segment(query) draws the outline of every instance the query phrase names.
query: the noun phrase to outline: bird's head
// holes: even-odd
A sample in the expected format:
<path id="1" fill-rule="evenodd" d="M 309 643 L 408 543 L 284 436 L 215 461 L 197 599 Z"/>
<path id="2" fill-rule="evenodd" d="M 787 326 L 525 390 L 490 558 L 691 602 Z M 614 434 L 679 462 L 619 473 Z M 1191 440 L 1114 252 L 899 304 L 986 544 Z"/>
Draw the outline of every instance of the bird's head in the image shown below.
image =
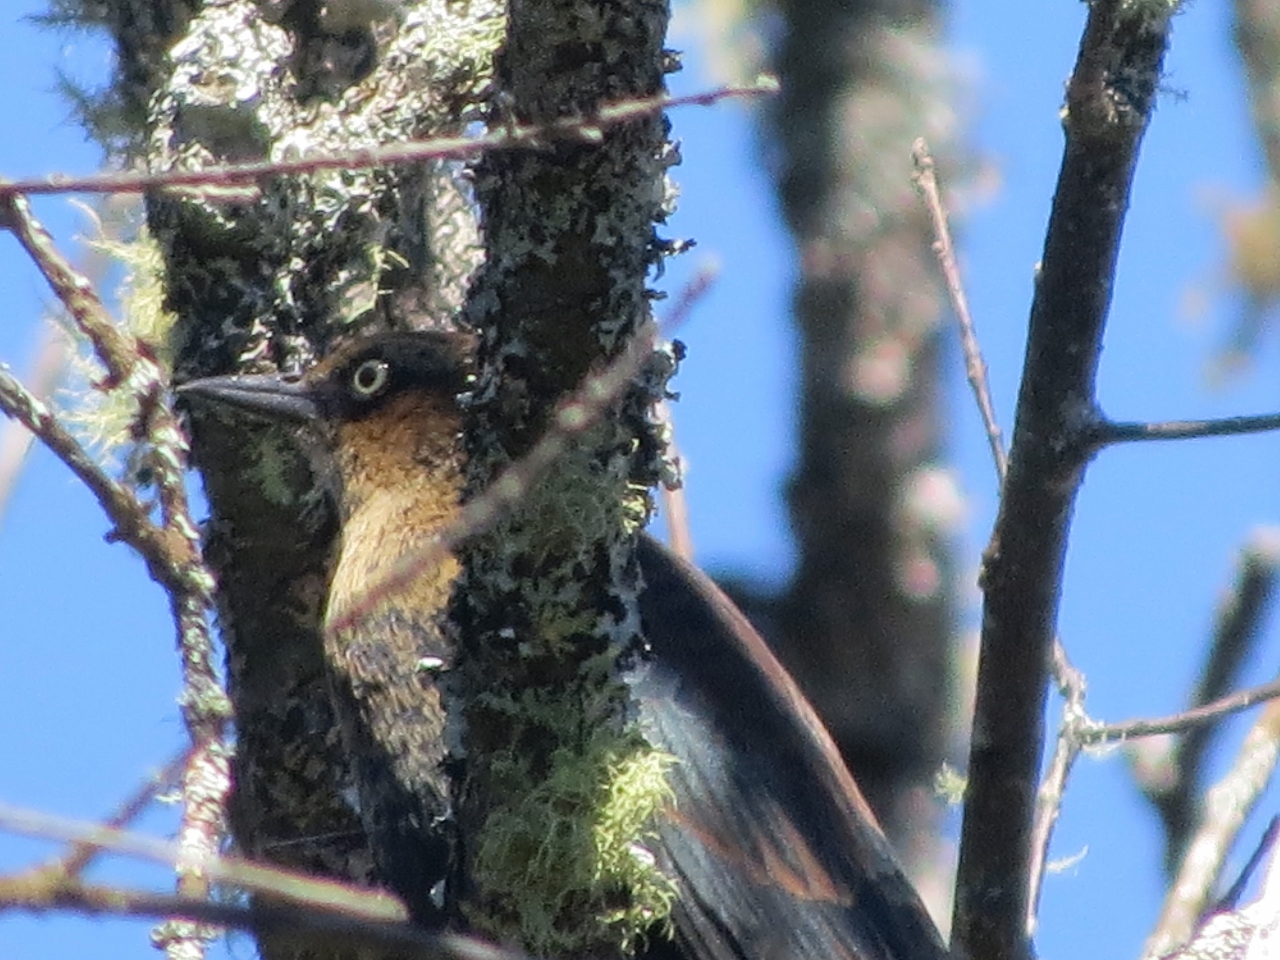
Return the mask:
<path id="1" fill-rule="evenodd" d="M 461 410 L 458 397 L 468 388 L 475 340 L 469 335 L 457 332 L 425 331 L 383 333 L 361 339 L 333 353 L 303 376 L 275 374 L 218 376 L 192 380 L 178 387 L 177 394 L 189 403 L 268 421 L 289 430 L 310 459 L 319 481 L 337 500 L 347 515 L 376 491 L 423 482 L 425 470 L 448 486 L 447 497 L 455 504 L 461 479 Z"/>

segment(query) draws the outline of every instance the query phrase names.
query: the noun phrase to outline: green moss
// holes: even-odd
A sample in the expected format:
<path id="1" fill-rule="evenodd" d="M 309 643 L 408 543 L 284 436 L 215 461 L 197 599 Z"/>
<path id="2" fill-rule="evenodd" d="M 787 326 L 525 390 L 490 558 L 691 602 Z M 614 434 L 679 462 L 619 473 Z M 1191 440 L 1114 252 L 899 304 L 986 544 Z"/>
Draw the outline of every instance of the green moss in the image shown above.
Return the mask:
<path id="1" fill-rule="evenodd" d="M 676 891 L 673 881 L 659 870 L 646 846 L 655 838 L 653 816 L 672 799 L 666 775 L 675 758 L 653 749 L 639 737 L 601 733 L 580 752 L 564 749 L 553 754 L 550 774 L 536 783 L 520 757 L 511 754 L 495 765 L 495 772 L 510 785 L 512 802 L 491 812 L 484 829 L 474 863 L 475 879 L 486 892 L 485 905 L 473 907 L 486 915 L 471 918 L 500 938 L 516 941 L 532 953 L 552 955 L 607 943 L 627 951 L 656 924 L 668 919 Z"/>

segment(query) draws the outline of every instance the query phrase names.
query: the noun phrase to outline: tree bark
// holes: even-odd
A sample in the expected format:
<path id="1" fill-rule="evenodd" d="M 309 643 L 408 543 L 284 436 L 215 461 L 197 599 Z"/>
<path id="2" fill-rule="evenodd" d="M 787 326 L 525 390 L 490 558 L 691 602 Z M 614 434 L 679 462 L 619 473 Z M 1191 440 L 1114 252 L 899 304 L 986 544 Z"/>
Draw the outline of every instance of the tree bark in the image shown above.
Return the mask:
<path id="1" fill-rule="evenodd" d="M 659 761 L 635 728 L 618 662 L 640 642 L 635 534 L 651 512 L 650 489 L 667 468 L 662 440 L 649 412 L 674 365 L 668 353 L 658 351 L 638 381 L 523 494 L 511 515 L 463 547 L 464 576 L 457 603 L 462 640 L 452 718 L 460 718 L 466 768 L 459 806 L 460 832 L 476 841 L 465 853 L 461 898 L 467 917 L 498 938 L 558 956 L 611 955 L 630 945 L 670 908 L 671 883 L 630 853 L 631 836 L 614 851 L 591 851 L 607 801 L 626 772 Z M 663 117 L 650 117 L 609 129 L 597 143 L 559 143 L 542 150 L 492 153 L 478 166 L 475 192 L 483 210 L 486 260 L 472 288 L 468 317 L 482 333 L 481 371 L 467 435 L 471 493 L 478 496 L 550 429 L 558 429 L 554 411 L 587 377 L 618 357 L 651 322 L 646 276 L 666 250 L 653 228 L 668 212 L 665 170 L 674 160 Z M 507 42 L 498 63 L 494 116 L 531 124 L 591 114 L 603 103 L 660 94 L 667 62 L 663 46 L 669 12 L 665 0 L 521 0 L 512 4 Z M 634 801 L 656 810 L 664 795 L 660 788 Z"/>
<path id="2" fill-rule="evenodd" d="M 101 107 L 123 121 L 108 126 L 129 131 L 123 151 L 154 170 L 197 170 L 222 163 L 289 158 L 371 147 L 437 134 L 460 133 L 477 112 L 504 29 L 504 4 L 495 0 L 425 0 L 400 4 L 292 2 L 124 0 L 104 7 L 118 57 L 117 76 Z M 166 304 L 175 316 L 170 339 L 175 380 L 232 372 L 303 369 L 343 338 L 362 331 L 451 324 L 480 251 L 469 195 L 453 164 L 420 164 L 270 178 L 251 190 L 155 192 L 147 196 L 147 224 L 164 257 Z M 271 863 L 367 885 L 377 882 L 359 818 L 342 795 L 352 782 L 330 706 L 319 634 L 334 527 L 332 506 L 317 494 L 307 465 L 284 439 L 208 417 L 193 423 L 193 450 L 210 503 L 206 556 L 219 578 L 218 605 L 238 732 L 230 824 L 239 851 Z M 277 937 L 259 944 L 266 958 L 350 956 L 350 948 L 328 951 L 313 939 L 304 949 Z"/>

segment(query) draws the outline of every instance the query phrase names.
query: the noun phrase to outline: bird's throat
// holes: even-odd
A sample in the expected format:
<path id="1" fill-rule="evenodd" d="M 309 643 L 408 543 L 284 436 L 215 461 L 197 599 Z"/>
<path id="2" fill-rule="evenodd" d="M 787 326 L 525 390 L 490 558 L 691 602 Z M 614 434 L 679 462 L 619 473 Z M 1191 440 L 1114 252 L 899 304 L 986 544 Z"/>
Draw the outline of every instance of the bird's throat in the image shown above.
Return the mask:
<path id="1" fill-rule="evenodd" d="M 451 553 L 437 546 L 439 534 L 446 528 L 456 510 L 425 500 L 415 490 L 393 489 L 376 492 L 360 501 L 343 522 L 337 559 L 333 571 L 326 620 L 328 624 L 347 622 L 356 627 L 364 617 L 358 617 L 351 623 L 351 611 L 366 610 L 369 616 L 397 608 L 411 619 L 432 618 L 446 607 L 459 566 Z M 407 579 L 395 575 L 409 573 Z"/>

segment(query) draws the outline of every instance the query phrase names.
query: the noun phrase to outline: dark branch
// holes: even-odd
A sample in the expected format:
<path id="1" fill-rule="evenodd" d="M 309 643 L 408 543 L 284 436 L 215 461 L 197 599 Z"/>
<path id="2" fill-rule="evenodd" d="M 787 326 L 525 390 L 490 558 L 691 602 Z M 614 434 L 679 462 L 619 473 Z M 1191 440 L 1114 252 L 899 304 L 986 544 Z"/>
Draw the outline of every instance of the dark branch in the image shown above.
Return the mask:
<path id="1" fill-rule="evenodd" d="M 1251 434 L 1280 430 L 1280 414 L 1253 415 L 1218 419 L 1154 422 L 1115 422 L 1104 420 L 1098 422 L 1093 429 L 1092 443 L 1097 447 L 1123 442 L 1176 440 Z"/>
<path id="2" fill-rule="evenodd" d="M 1065 118 L 1066 144 L 1031 313 L 1026 359 L 1018 401 L 1008 477 L 994 535 L 985 555 L 983 630 L 952 939 L 958 956 L 983 960 L 1029 960 L 1032 954 L 1027 928 L 1031 833 L 1044 732 L 1044 713 L 1068 528 L 1076 493 L 1090 452 L 1084 437 L 1096 414 L 1095 378 L 1125 214 L 1140 143 L 1155 101 L 1173 6 L 1098 1 L 1091 5 L 1075 70 L 1068 85 Z"/>

